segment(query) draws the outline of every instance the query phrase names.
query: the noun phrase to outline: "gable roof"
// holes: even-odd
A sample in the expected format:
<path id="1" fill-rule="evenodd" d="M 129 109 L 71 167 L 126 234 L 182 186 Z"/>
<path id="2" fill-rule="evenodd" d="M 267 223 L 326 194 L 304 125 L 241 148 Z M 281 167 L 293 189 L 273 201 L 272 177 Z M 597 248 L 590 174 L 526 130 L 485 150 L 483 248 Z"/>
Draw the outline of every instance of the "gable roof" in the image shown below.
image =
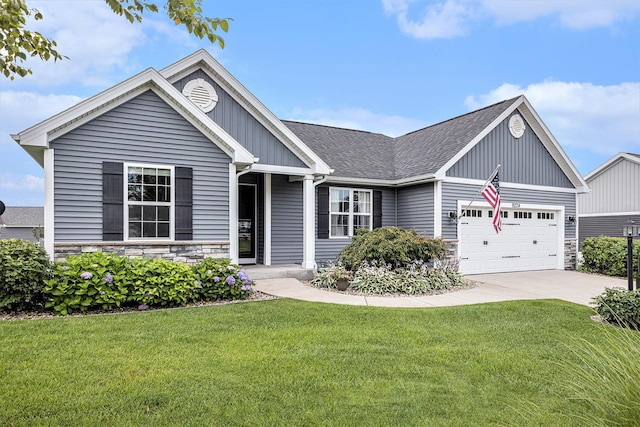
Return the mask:
<path id="1" fill-rule="evenodd" d="M 620 152 L 588 174 L 584 178 L 586 182 L 590 181 L 608 170 L 622 160 L 627 160 L 640 165 L 640 154 L 626 153 Z"/>
<path id="2" fill-rule="evenodd" d="M 7 227 L 31 227 L 42 226 L 44 223 L 44 207 L 6 207 L 5 212 L 0 217 L 0 225 L 3 225 Z"/>
<path id="3" fill-rule="evenodd" d="M 171 83 L 173 83 L 197 70 L 201 69 L 218 84 L 226 90 L 228 94 L 259 122 L 274 135 L 290 150 L 294 153 L 318 175 L 325 175 L 331 173 L 331 169 L 320 156 L 312 150 L 278 119 L 275 115 L 204 49 L 200 49 L 194 53 L 161 70 L 160 74 Z"/>
<path id="4" fill-rule="evenodd" d="M 517 110 L 527 121 L 549 153 L 578 191 L 583 192 L 587 190 L 587 185 L 561 147 L 524 96 L 518 96 L 456 117 L 395 138 L 373 133 L 291 121 L 282 121 L 326 161 L 335 171 L 329 179 L 333 181 L 366 181 L 388 185 L 403 185 L 416 182 L 443 179 L 450 168 L 511 114 Z"/>

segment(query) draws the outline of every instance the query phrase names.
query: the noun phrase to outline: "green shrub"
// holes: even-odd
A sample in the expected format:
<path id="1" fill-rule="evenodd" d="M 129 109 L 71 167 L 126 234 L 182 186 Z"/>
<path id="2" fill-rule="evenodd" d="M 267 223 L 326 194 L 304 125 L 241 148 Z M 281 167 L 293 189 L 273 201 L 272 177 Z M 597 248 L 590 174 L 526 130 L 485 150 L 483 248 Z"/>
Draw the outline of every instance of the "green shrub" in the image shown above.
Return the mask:
<path id="1" fill-rule="evenodd" d="M 0 310 L 11 310 L 15 311 L 41 308 L 44 303 L 44 296 L 43 291 L 45 284 L 45 280 L 51 276 L 51 264 L 45 250 L 37 244 L 33 242 L 15 239 L 0 240 Z"/>
<path id="2" fill-rule="evenodd" d="M 217 300 L 230 300 L 243 299 L 253 293 L 252 286 L 253 282 L 248 276 L 245 270 L 241 269 L 238 265 L 232 264 L 228 258 L 206 258 L 191 268 L 200 286 L 198 289 L 198 299 L 210 301 Z"/>
<path id="3" fill-rule="evenodd" d="M 110 253 L 97 252 L 68 257 L 65 262 L 55 262 L 52 278 L 46 282 L 45 292 L 49 298 L 46 307 L 53 309 L 56 314 L 66 315 L 74 311 L 86 311 L 92 309 L 100 309 L 109 310 L 126 304 L 131 287 L 130 268 L 132 263 L 128 258 Z"/>
<path id="4" fill-rule="evenodd" d="M 596 305 L 596 311 L 601 316 L 604 321 L 637 330 L 640 330 L 640 290 L 630 291 L 620 288 L 606 288 L 604 293 L 592 299 Z"/>
<path id="5" fill-rule="evenodd" d="M 578 358 L 578 363 L 562 363 L 561 367 L 572 380 L 558 385 L 568 390 L 572 400 L 581 401 L 587 408 L 586 412 L 582 408 L 566 415 L 580 421 L 582 425 L 597 427 L 624 426 L 637 426 L 640 419 L 640 366 L 637 359 L 640 354 L 640 333 L 620 328 L 602 326 L 606 329 L 603 340 L 596 342 L 581 340 L 567 344 L 567 350 Z"/>
<path id="6" fill-rule="evenodd" d="M 129 276 L 131 283 L 131 290 L 128 300 L 137 305 L 141 310 L 149 306 L 174 306 L 186 304 L 197 299 L 199 285 L 191 269 L 186 264 L 160 259 L 141 258 L 132 260 Z"/>
<path id="7" fill-rule="evenodd" d="M 586 272 L 597 273 L 612 276 L 627 277 L 627 238 L 599 237 L 585 239 L 582 245 L 582 252 L 583 262 L 579 269 Z M 637 273 L 638 265 L 638 257 L 640 254 L 640 244 L 636 243 L 634 246 L 634 253 L 633 260 L 634 266 L 633 271 Z"/>
<path id="8" fill-rule="evenodd" d="M 422 261 L 427 262 L 440 258 L 447 253 L 447 248 L 443 239 L 428 238 L 421 236 L 413 230 L 407 230 L 396 227 L 384 227 L 371 230 L 360 229 L 349 244 L 341 251 L 340 258 L 342 264 L 348 269 L 356 271 L 364 261 L 371 262 L 375 261 L 389 264 L 394 268 L 405 266 L 414 261 Z"/>

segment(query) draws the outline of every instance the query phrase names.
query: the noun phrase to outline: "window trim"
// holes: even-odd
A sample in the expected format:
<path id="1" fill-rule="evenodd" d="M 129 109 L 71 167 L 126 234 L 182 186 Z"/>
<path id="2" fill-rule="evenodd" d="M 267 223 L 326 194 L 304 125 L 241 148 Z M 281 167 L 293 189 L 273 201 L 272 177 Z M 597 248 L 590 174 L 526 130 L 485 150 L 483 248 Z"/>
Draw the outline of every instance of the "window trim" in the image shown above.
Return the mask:
<path id="1" fill-rule="evenodd" d="M 350 239 L 353 237 L 353 220 L 355 215 L 362 216 L 369 216 L 369 230 L 373 230 L 374 212 L 374 193 L 373 189 L 349 187 L 329 187 L 329 201 L 328 205 L 329 217 L 328 225 L 329 229 L 329 239 L 335 239 L 339 240 Z M 332 194 L 333 190 L 338 190 L 349 191 L 349 200 L 350 208 L 349 212 L 334 212 L 331 210 L 332 202 Z M 353 213 L 353 195 L 354 191 L 370 193 L 370 213 Z M 348 215 L 348 223 L 347 236 L 334 236 L 332 233 L 331 220 L 333 215 Z"/>
<path id="2" fill-rule="evenodd" d="M 151 241 L 155 242 L 164 241 L 175 241 L 175 235 L 175 167 L 167 165 L 138 163 L 129 163 L 125 162 L 123 165 L 123 225 L 123 235 L 124 241 Z M 154 238 L 142 237 L 129 237 L 129 210 L 130 202 L 128 199 L 128 182 L 129 168 L 134 168 L 136 167 L 144 168 L 167 169 L 170 171 L 170 194 L 171 202 L 156 202 L 154 206 L 169 206 L 169 237 L 158 237 Z M 133 202 L 133 205 L 145 206 L 144 202 Z"/>

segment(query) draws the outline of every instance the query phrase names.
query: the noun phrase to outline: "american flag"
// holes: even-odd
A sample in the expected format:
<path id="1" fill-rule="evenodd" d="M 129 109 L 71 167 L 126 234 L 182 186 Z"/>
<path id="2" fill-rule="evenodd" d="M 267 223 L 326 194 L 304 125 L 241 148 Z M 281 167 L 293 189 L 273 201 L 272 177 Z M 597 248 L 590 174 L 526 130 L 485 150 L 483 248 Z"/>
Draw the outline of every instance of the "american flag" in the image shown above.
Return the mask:
<path id="1" fill-rule="evenodd" d="M 494 209 L 493 216 L 493 225 L 497 234 L 501 231 L 501 210 L 500 195 L 499 174 L 497 171 L 491 182 L 486 185 L 482 190 L 481 194 Z"/>

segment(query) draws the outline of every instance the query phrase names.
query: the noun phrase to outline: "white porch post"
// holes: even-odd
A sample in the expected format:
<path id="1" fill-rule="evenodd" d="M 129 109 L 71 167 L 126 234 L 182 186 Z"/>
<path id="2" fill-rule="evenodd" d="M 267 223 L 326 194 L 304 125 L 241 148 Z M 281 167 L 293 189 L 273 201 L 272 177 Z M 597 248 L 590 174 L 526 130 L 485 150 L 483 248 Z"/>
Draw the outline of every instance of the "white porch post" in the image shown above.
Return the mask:
<path id="1" fill-rule="evenodd" d="M 305 175 L 303 182 L 303 258 L 302 267 L 306 269 L 311 269 L 315 268 L 315 240 L 314 236 L 315 228 L 314 214 L 315 210 L 315 196 L 313 183 L 314 179 L 312 175 Z"/>
<path id="2" fill-rule="evenodd" d="M 442 181 L 434 181 L 434 199 L 433 203 L 434 209 L 434 237 L 442 237 Z"/>
<path id="3" fill-rule="evenodd" d="M 236 166 L 233 164 L 229 164 L 229 241 L 229 257 L 232 263 L 237 264 L 238 262 L 238 182 L 236 172 Z"/>
<path id="4" fill-rule="evenodd" d="M 271 190 L 272 176 L 269 172 L 264 175 L 264 265 L 271 265 L 271 230 L 272 232 L 271 223 L 272 214 L 271 209 Z"/>
<path id="5" fill-rule="evenodd" d="M 55 257 L 54 244 L 55 239 L 54 196 L 54 149 L 49 148 L 44 150 L 44 236 L 44 248 L 52 261 Z"/>

